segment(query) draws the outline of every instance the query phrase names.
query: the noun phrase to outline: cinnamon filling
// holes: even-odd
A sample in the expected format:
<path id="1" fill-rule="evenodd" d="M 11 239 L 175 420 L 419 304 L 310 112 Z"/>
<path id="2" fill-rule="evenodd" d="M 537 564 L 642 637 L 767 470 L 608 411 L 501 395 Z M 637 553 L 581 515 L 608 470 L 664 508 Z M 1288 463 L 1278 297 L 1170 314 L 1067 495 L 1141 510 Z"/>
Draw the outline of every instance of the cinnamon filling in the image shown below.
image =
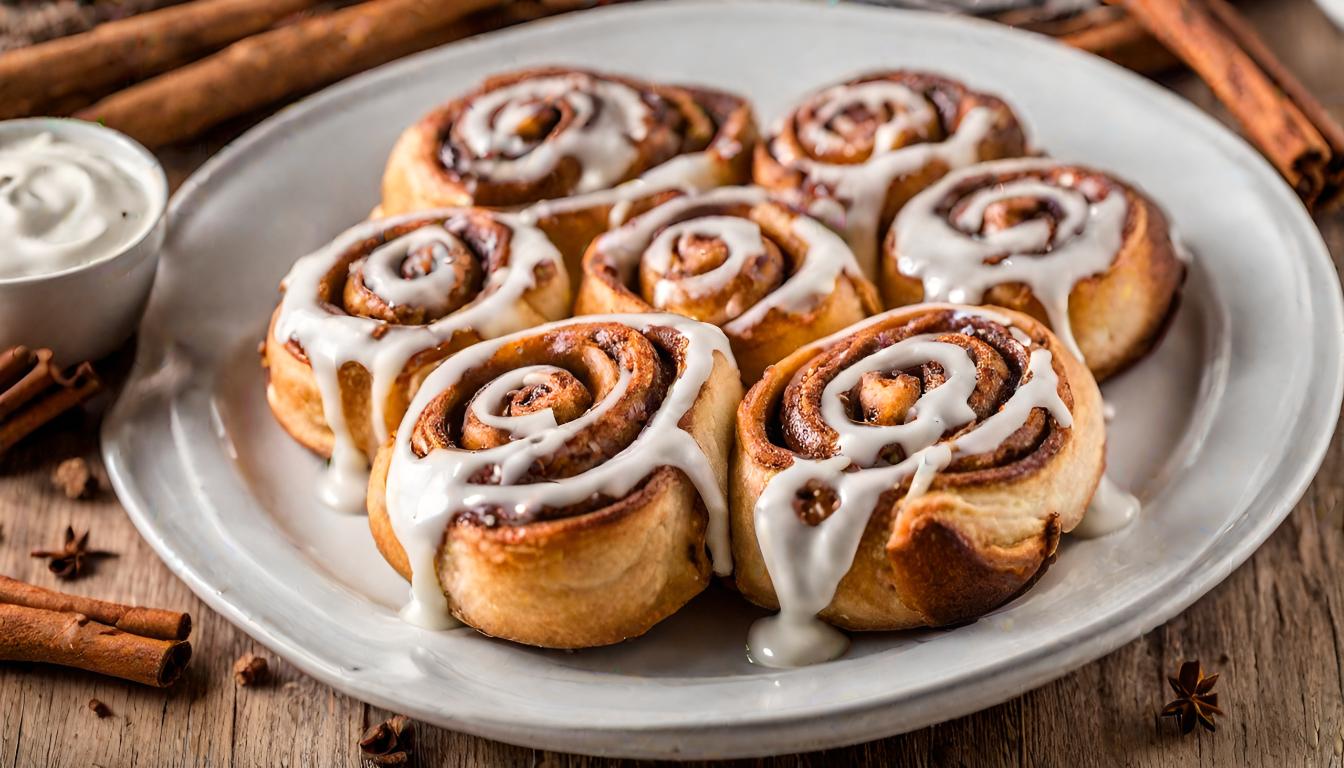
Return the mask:
<path id="1" fill-rule="evenodd" d="M 932 336 L 932 341 L 960 346 L 974 364 L 976 380 L 966 403 L 975 414 L 972 423 L 945 431 L 943 440 L 967 433 L 998 412 L 1018 388 L 1028 364 L 1029 350 L 1012 338 L 1006 329 L 983 317 L 959 316 L 949 311 L 924 315 L 897 327 L 865 329 L 823 351 L 799 369 L 785 387 L 773 419 L 781 424 L 776 438 L 790 451 L 808 459 L 823 459 L 838 455 L 837 434 L 827 423 L 822 412 L 822 393 L 840 372 L 888 346 L 915 336 Z M 866 371 L 853 388 L 841 394 L 847 416 L 854 423 L 888 426 L 905 425 L 915 418 L 919 399 L 947 383 L 947 375 L 937 362 L 928 362 L 910 369 Z M 958 457 L 939 475 L 973 481 L 972 473 L 1007 468 L 1056 443 L 1047 440 L 1056 429 L 1053 420 L 1043 409 L 1033 409 L 1025 423 L 991 452 Z M 834 493 L 809 482 L 799 493 L 794 510 L 811 526 L 828 516 Z M 878 465 L 894 465 L 908 457 L 900 445 L 888 445 L 878 454 Z"/>
<path id="2" fill-rule="evenodd" d="M 652 333 L 647 335 L 622 324 L 590 323 L 559 328 L 524 338 L 499 349 L 488 361 L 467 371 L 455 385 L 443 391 L 424 409 L 411 434 L 411 448 L 421 458 L 437 448 L 458 448 L 473 451 L 487 450 L 517 440 L 528 440 L 539 434 L 522 427 L 519 433 L 486 420 L 515 419 L 548 412 L 555 424 L 546 423 L 545 430 L 568 424 L 599 409 L 596 419 L 578 428 L 550 453 L 540 458 L 509 482 L 521 484 L 567 479 L 594 468 L 631 445 L 660 406 L 673 379 L 680 351 Z M 502 398 L 490 403 L 485 397 L 488 386 L 498 378 L 531 366 L 543 369 L 524 377 L 522 385 L 504 392 Z M 542 511 L 541 518 L 572 516 L 592 511 L 612 502 L 597 495 L 579 504 Z M 517 523 L 507 510 L 492 508 L 462 510 L 466 520 L 503 524 Z M 483 485 L 502 482 L 501 468 L 491 465 L 478 472 L 470 481 Z"/>

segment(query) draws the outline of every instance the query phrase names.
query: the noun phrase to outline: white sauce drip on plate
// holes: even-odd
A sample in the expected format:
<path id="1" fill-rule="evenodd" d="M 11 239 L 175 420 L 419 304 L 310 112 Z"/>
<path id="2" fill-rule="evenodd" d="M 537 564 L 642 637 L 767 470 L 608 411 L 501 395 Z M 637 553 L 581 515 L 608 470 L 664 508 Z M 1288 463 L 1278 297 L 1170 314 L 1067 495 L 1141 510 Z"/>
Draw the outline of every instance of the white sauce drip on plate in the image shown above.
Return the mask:
<path id="1" fill-rule="evenodd" d="M 958 202 L 964 207 L 952 223 L 937 211 L 946 204 L 956 188 L 971 179 L 1011 174 L 1042 172 L 1060 167 L 1058 162 L 1047 159 L 1014 159 L 985 163 L 953 172 L 914 197 L 899 213 L 893 224 L 899 271 L 922 281 L 926 300 L 978 305 L 988 289 L 1003 283 L 1024 282 L 1045 308 L 1052 329 L 1080 360 L 1084 359 L 1075 339 L 1068 316 L 1069 295 L 1078 281 L 1109 269 L 1121 247 L 1129 205 L 1123 192 L 1115 188 L 1099 202 L 1091 203 L 1082 191 L 1028 177 L 976 189 Z M 1031 219 L 989 234 L 968 234 L 981 229 L 987 208 L 995 202 L 1022 197 L 1047 201 L 1063 215 L 1054 230 L 1043 220 Z"/>
<path id="2" fill-rule="evenodd" d="M 620 498 L 636 488 L 657 466 L 677 467 L 691 480 L 709 512 L 707 539 L 714 570 L 722 576 L 732 572 L 726 501 L 715 470 L 693 436 L 678 425 L 685 414 L 691 410 L 713 369 L 715 352 L 732 361 L 727 338 L 715 327 L 673 314 L 625 314 L 587 316 L 545 325 L 471 346 L 451 356 L 425 380 L 397 431 L 387 478 L 387 507 L 393 530 L 406 552 L 412 571 L 410 601 L 401 614 L 409 622 L 432 629 L 454 625 L 438 575 L 436 561 L 446 528 L 459 511 L 478 506 L 498 506 L 519 522 L 527 522 L 538 510 L 577 504 L 599 494 Z M 509 391 L 529 378 L 560 370 L 551 366 L 530 366 L 504 374 L 480 390 L 471 407 L 491 425 L 510 430 L 515 441 L 481 451 L 439 447 L 420 458 L 409 444 L 416 420 L 434 398 L 458 383 L 466 372 L 487 362 L 496 351 L 516 341 L 562 327 L 591 323 L 618 323 L 643 331 L 655 326 L 672 328 L 687 339 L 681 370 L 669 386 L 661 404 L 634 441 L 605 462 L 572 477 L 513 485 L 509 484 L 536 460 L 552 453 L 611 406 L 627 386 L 630 372 L 622 370 L 617 384 L 580 417 L 558 426 L 550 409 L 516 418 L 491 413 Z M 474 473 L 493 464 L 501 469 L 500 484 L 476 484 L 469 481 Z"/>
<path id="3" fill-rule="evenodd" d="M 385 406 L 396 381 L 414 355 L 450 341 L 457 332 L 470 329 L 488 338 L 516 331 L 527 325 L 512 309 L 535 284 L 535 269 L 548 262 L 554 265 L 555 279 L 568 282 L 561 255 L 541 231 L 510 214 L 496 214 L 495 219 L 511 229 L 508 265 L 487 275 L 478 296 L 459 310 L 426 325 L 396 325 L 369 318 L 339 313 L 319 299 L 320 285 L 351 248 L 385 230 L 416 221 L 443 217 L 448 224 L 428 224 L 377 248 L 368 257 L 378 276 L 385 265 L 427 240 L 446 242 L 458 240 L 450 228 L 461 211 L 444 209 L 367 222 L 348 230 L 323 249 L 298 260 L 284 281 L 285 291 L 273 336 L 278 343 L 297 342 L 310 362 L 321 398 L 324 416 L 334 435 L 331 461 L 319 494 L 324 502 L 336 509 L 353 512 L 363 509 L 368 469 L 367 457 L 356 443 L 342 407 L 339 372 L 346 363 L 358 363 L 371 374 L 371 413 L 376 439 L 380 444 L 387 439 Z M 421 288 L 397 288 L 398 298 L 418 298 Z M 390 277 L 386 282 L 407 283 Z"/>
<path id="4" fill-rule="evenodd" d="M 1121 489 L 1107 476 L 1103 475 L 1083 519 L 1070 533 L 1084 539 L 1101 537 L 1118 531 L 1126 527 L 1136 519 L 1141 509 L 1141 504 L 1136 497 Z"/>

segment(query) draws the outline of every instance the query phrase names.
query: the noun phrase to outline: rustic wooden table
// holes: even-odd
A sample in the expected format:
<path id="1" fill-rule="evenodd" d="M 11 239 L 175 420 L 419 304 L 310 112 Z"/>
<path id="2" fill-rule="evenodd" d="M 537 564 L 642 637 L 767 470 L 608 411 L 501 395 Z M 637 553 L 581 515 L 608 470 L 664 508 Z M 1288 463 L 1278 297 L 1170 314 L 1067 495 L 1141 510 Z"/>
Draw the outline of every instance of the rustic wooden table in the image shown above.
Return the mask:
<path id="1" fill-rule="evenodd" d="M 1075 765 L 1080 763 L 1260 765 L 1339 764 L 1344 761 L 1344 586 L 1338 575 L 1344 567 L 1344 444 L 1338 432 L 1319 475 L 1283 526 L 1245 565 L 1181 616 L 1097 662 L 1000 706 L 911 734 L 844 749 L 761 761 L 772 765 L 836 763 L 857 764 Z M 49 485 L 50 470 L 62 459 L 78 455 L 97 463 L 97 418 L 76 414 L 50 427 L 5 458 L 0 470 L 0 573 L 84 594 L 191 611 L 195 657 L 182 681 L 168 691 L 152 690 L 69 670 L 20 664 L 0 665 L 0 766 L 176 765 L 359 765 L 357 742 L 364 729 L 390 714 L 333 691 L 285 664 L 204 606 L 153 554 L 107 491 L 91 501 L 70 501 Z M 1262 0 L 1247 9 L 1271 43 L 1339 117 L 1344 114 L 1344 38 L 1308 0 Z M 608 761 L 521 748 L 420 725 L 413 765 L 599 765 Z M 1190 657 L 1221 673 L 1220 702 L 1227 712 L 1216 734 L 1180 735 L 1172 723 L 1155 717 L 1170 695 L 1164 678 Z M 58 541 L 66 525 L 91 530 L 91 546 L 119 553 L 81 581 L 59 584 L 28 551 Z M 233 125 L 202 143 L 161 153 L 176 184 L 243 125 Z M 276 676 L 268 686 L 236 688 L 230 671 L 234 660 L 249 650 L 269 657 Z M 1318 219 L 1336 261 L 1344 260 L 1344 213 Z M 1201 84 L 1186 74 L 1168 78 L 1168 85 L 1210 109 L 1213 102 Z M 114 716 L 99 720 L 85 706 L 94 696 L 109 705 Z"/>

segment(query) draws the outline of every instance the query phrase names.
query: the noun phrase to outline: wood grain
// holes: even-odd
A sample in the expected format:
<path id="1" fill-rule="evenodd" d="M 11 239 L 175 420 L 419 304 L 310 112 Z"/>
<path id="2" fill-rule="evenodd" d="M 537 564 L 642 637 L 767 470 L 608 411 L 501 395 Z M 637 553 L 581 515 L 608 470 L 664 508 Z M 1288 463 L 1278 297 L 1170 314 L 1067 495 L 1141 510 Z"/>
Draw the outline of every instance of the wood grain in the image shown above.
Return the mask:
<path id="1" fill-rule="evenodd" d="M 1081 764 L 1166 765 L 1340 765 L 1344 760 L 1344 513 L 1344 442 L 1338 432 L 1318 478 L 1281 528 L 1240 570 L 1179 617 L 1094 664 L 998 707 L 910 734 L 845 749 L 742 763 L 765 766 L 858 765 L 1072 766 Z M 60 460 L 78 454 L 96 462 L 96 417 L 74 415 L 49 428 L 0 461 L 0 573 L 84 594 L 192 612 L 196 656 L 180 684 L 167 691 L 147 689 L 72 671 L 28 665 L 0 665 L 0 766 L 360 766 L 356 743 L 362 730 L 391 714 L 334 692 L 285 664 L 201 604 L 149 550 L 108 491 L 89 501 L 68 501 L 49 484 L 49 473 Z M 1338 115 L 1344 107 L 1344 40 L 1308 0 L 1264 0 L 1249 6 L 1254 23 Z M 610 766 L 611 761 L 520 748 L 419 725 L 414 766 Z M 1221 672 L 1220 701 L 1228 713 L 1216 734 L 1181 735 L 1154 715 L 1169 697 L 1165 679 L 1185 658 L 1200 658 L 1210 670 Z M 91 545 L 120 553 L 83 580 L 59 584 L 27 551 L 58 542 L 67 524 L 92 529 Z M 200 143 L 162 153 L 175 183 L 251 120 L 244 120 Z M 275 675 L 266 687 L 235 688 L 230 670 L 235 658 L 250 650 L 268 657 Z M 1337 261 L 1344 255 L 1344 213 L 1318 221 Z M 1213 100 L 1199 83 L 1184 75 L 1168 84 L 1217 114 Z M 107 703 L 114 716 L 101 720 L 85 707 L 91 697 Z"/>

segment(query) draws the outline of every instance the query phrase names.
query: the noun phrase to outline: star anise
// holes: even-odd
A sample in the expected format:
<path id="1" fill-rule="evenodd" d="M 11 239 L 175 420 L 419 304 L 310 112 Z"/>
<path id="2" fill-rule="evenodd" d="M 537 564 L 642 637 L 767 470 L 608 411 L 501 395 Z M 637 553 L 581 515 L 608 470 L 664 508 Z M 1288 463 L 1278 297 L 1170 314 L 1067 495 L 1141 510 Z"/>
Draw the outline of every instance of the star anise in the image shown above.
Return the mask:
<path id="1" fill-rule="evenodd" d="M 64 579 L 74 579 L 86 572 L 87 563 L 95 558 L 113 556 L 113 553 L 87 549 L 87 545 L 89 534 L 88 530 L 77 536 L 69 525 L 65 532 L 63 545 L 60 549 L 50 550 L 37 549 L 31 551 L 31 556 L 49 558 L 49 570 L 58 577 Z"/>
<path id="2" fill-rule="evenodd" d="M 414 737 L 414 725 L 410 719 L 401 715 L 396 715 L 390 719 L 374 726 L 367 731 L 359 743 L 362 757 L 376 765 L 402 765 L 407 763 L 413 747 Z"/>
<path id="3" fill-rule="evenodd" d="M 1198 660 L 1184 662 L 1177 677 L 1168 676 L 1168 681 L 1177 695 L 1176 699 L 1166 705 L 1162 711 L 1160 716 L 1177 718 L 1183 734 L 1191 733 L 1197 722 L 1210 732 L 1217 731 L 1213 716 L 1225 714 L 1217 705 L 1218 694 L 1211 692 L 1219 677 L 1217 673 L 1206 677 Z"/>

